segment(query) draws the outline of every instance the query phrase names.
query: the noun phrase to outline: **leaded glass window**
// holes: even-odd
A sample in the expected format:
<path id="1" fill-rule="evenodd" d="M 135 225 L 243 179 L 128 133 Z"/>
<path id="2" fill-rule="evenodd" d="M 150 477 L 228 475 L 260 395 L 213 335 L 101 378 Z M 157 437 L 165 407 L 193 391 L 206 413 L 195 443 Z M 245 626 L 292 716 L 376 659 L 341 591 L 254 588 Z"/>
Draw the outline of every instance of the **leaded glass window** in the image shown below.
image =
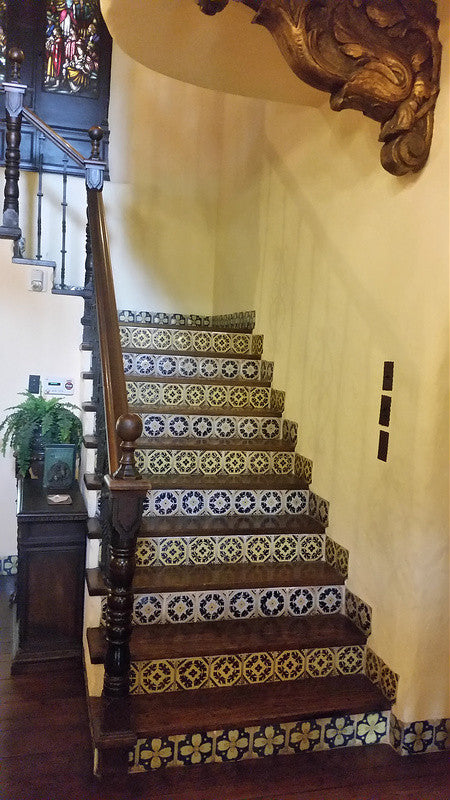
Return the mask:
<path id="1" fill-rule="evenodd" d="M 98 80 L 100 56 L 98 27 L 100 10 L 98 0 L 46 0 L 46 23 L 44 89 L 48 91 L 76 94 L 89 97 L 96 97 L 98 92 Z"/>

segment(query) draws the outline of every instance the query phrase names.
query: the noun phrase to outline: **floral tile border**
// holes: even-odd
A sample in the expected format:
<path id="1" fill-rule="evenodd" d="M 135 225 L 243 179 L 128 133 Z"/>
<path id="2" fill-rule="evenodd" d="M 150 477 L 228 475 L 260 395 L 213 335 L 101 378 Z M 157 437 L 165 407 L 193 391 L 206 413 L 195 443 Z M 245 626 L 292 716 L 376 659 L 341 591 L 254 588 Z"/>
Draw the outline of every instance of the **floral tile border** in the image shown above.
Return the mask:
<path id="1" fill-rule="evenodd" d="M 263 338 L 261 334 L 238 333 L 219 331 L 176 329 L 168 329 L 147 327 L 119 324 L 121 347 L 125 349 L 131 348 L 144 351 L 159 352 L 169 351 L 178 353 L 195 352 L 200 358 L 202 353 L 212 352 L 216 353 L 218 357 L 230 354 L 254 356 L 261 356 L 263 349 Z"/>
<path id="2" fill-rule="evenodd" d="M 371 624 L 372 610 L 370 606 L 353 593 L 346 587 L 345 606 L 345 615 L 367 636 L 369 636 L 371 632 Z"/>
<path id="3" fill-rule="evenodd" d="M 231 476 L 246 475 L 260 476 L 258 475 L 296 476 L 302 478 L 308 484 L 312 481 L 312 462 L 301 454 L 290 451 L 281 451 L 272 452 L 264 450 L 245 451 L 241 450 L 200 450 L 183 449 L 171 450 L 166 448 L 162 449 L 145 449 L 137 448 L 134 455 L 137 468 L 140 472 L 148 472 L 151 476 L 160 475 L 200 475 L 204 476 L 225 475 Z"/>
<path id="4" fill-rule="evenodd" d="M 191 438 L 206 440 L 212 437 L 220 439 L 234 439 L 248 441 L 260 438 L 264 440 L 281 440 L 296 444 L 298 427 L 296 423 L 289 420 L 270 416 L 262 417 L 210 416 L 207 412 L 203 414 L 141 414 L 143 425 L 143 435 L 151 439 L 162 437 L 179 438 Z"/>
<path id="5" fill-rule="evenodd" d="M 4 557 L 0 558 L 0 575 L 4 576 L 9 575 L 13 575 L 17 574 L 17 567 L 18 555 L 9 555 Z"/>
<path id="6" fill-rule="evenodd" d="M 271 381 L 273 377 L 273 362 L 263 360 L 251 359 L 220 358 L 214 356 L 201 358 L 192 356 L 158 355 L 151 353 L 137 353 L 123 352 L 122 356 L 125 375 L 147 376 L 163 378 L 197 378 L 233 380 L 238 380 L 251 382 L 260 381 Z"/>
<path id="7" fill-rule="evenodd" d="M 390 744 L 398 754 L 405 756 L 450 750 L 450 718 L 440 718 L 429 720 L 424 720 L 406 723 L 398 719 L 392 712 L 391 714 L 390 737 Z"/>
<path id="8" fill-rule="evenodd" d="M 276 515 L 284 513 L 295 515 L 307 514 L 327 526 L 329 503 L 310 490 L 296 489 L 263 490 L 245 489 L 241 490 L 223 489 L 217 490 L 183 489 L 163 490 L 153 489 L 148 492 L 144 504 L 144 516 L 173 516 L 177 515 L 196 516 L 201 515 L 224 516 L 230 514 L 245 515 Z"/>
<path id="9" fill-rule="evenodd" d="M 325 542 L 325 561 L 337 570 L 345 580 L 348 576 L 349 556 L 349 551 L 336 542 L 327 535 Z"/>
<path id="10" fill-rule="evenodd" d="M 168 406 L 192 406 L 196 408 L 203 406 L 207 409 L 209 407 L 219 408 L 224 407 L 265 409 L 282 412 L 284 408 L 285 392 L 268 387 L 240 385 L 230 386 L 194 383 L 190 384 L 170 383 L 159 383 L 148 381 L 131 381 L 126 381 L 128 404 Z"/>
<path id="11" fill-rule="evenodd" d="M 255 311 L 233 312 L 235 313 L 209 316 L 194 314 L 169 313 L 160 311 L 132 310 L 118 310 L 118 316 L 119 322 L 161 325 L 172 325 L 185 326 L 194 328 L 199 327 L 210 327 L 214 325 L 221 325 L 232 328 L 247 329 L 250 333 L 253 329 L 255 324 Z"/>
<path id="12" fill-rule="evenodd" d="M 392 702 L 396 700 L 399 677 L 399 675 L 389 668 L 381 658 L 377 655 L 367 646 L 365 656 L 364 673 L 374 685 L 376 685 L 383 693 L 386 698 Z"/>
<path id="13" fill-rule="evenodd" d="M 130 693 L 135 694 L 149 694 L 210 688 L 223 688 L 238 685 L 297 680 L 343 675 L 353 675 L 363 672 L 364 646 L 352 646 L 330 647 L 276 651 L 264 651 L 154 660 L 132 662 L 130 674 Z"/>
<path id="14" fill-rule="evenodd" d="M 138 538 L 136 550 L 136 566 L 173 566 L 242 563 L 284 563 L 296 561 L 309 562 L 323 560 L 324 536 L 319 534 L 296 534 L 273 533 L 269 534 L 250 534 L 204 535 L 184 537 L 171 536 L 163 537 Z"/>
<path id="15" fill-rule="evenodd" d="M 163 767 L 187 766 L 202 763 L 226 763 L 275 755 L 327 750 L 345 747 L 388 742 L 389 712 L 373 712 L 373 713 L 317 718 L 234 729 L 197 732 L 158 738 L 139 739 L 129 756 L 129 772 L 134 773 L 149 771 Z"/>
<path id="16" fill-rule="evenodd" d="M 167 624 L 186 624 L 198 622 L 216 622 L 228 620 L 264 617 L 297 617 L 313 614 L 337 614 L 342 612 L 343 598 L 343 587 L 339 585 L 306 586 L 196 591 L 189 591 L 174 593 L 142 593 L 134 595 L 133 614 L 133 625 Z"/>

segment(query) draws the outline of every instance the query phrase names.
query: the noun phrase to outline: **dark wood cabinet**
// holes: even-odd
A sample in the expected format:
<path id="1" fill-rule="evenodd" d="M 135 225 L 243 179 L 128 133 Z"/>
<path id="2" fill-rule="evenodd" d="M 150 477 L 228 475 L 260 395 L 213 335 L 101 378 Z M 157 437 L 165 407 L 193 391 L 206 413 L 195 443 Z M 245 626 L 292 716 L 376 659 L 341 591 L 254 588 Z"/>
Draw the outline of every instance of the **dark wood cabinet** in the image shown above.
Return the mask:
<path id="1" fill-rule="evenodd" d="M 12 674 L 23 671 L 27 666 L 41 662 L 81 659 L 85 558 L 87 526 L 87 513 L 84 501 L 77 484 L 70 490 L 72 505 L 49 505 L 40 481 L 27 479 L 18 481 L 18 508 L 17 512 L 18 536 L 17 611 Z"/>

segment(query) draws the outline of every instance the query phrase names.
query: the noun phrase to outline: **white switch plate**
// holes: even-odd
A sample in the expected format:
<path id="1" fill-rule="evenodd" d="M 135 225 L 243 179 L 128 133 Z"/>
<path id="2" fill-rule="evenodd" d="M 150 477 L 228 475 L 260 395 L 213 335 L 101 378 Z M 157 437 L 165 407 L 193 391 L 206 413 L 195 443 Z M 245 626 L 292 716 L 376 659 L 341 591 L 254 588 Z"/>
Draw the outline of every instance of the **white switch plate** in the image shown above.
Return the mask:
<path id="1" fill-rule="evenodd" d="M 74 395 L 74 382 L 71 378 L 51 377 L 45 377 L 43 380 L 43 393 L 45 394 L 61 396 L 62 395 Z"/>

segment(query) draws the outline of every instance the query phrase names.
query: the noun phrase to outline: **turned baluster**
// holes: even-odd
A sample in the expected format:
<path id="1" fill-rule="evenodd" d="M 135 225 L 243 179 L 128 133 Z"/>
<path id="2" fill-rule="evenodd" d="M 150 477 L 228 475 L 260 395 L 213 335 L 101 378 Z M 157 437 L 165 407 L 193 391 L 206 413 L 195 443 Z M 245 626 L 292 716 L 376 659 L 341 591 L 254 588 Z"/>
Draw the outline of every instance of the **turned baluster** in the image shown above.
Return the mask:
<path id="1" fill-rule="evenodd" d="M 22 113 L 24 96 L 27 86 L 20 83 L 20 69 L 24 59 L 24 54 L 18 47 L 12 47 L 7 54 L 12 66 L 12 74 L 11 81 L 4 83 L 6 116 L 5 180 L 3 218 L 2 227 L 9 230 L 12 237 L 17 239 L 21 234 L 19 227 L 19 188 L 20 166 L 20 152 Z"/>
<path id="2" fill-rule="evenodd" d="M 133 597 L 132 584 L 135 567 L 135 556 L 136 540 L 142 517 L 143 503 L 147 487 L 140 484 L 140 476 L 135 466 L 134 459 L 135 442 L 142 433 L 142 421 L 136 414 L 124 414 L 118 420 L 116 430 L 121 442 L 121 456 L 119 468 L 113 477 L 107 476 L 105 481 L 110 493 L 110 508 L 111 534 L 106 621 L 106 633 L 107 647 L 103 693 L 104 697 L 122 697 L 128 695 L 129 689 L 130 649 L 129 645 L 132 628 Z"/>

